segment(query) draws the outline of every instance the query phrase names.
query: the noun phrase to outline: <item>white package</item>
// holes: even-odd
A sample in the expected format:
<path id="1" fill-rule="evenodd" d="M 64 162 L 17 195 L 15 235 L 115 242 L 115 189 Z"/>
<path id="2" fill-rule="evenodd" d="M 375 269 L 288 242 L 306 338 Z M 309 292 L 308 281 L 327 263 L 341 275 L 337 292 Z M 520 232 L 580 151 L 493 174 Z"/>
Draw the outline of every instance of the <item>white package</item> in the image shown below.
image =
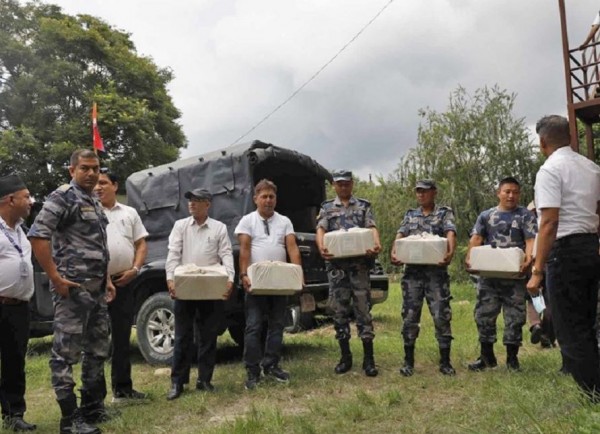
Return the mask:
<path id="1" fill-rule="evenodd" d="M 198 266 L 194 264 L 186 264 L 176 267 L 174 274 L 174 281 L 176 298 L 182 300 L 221 300 L 227 291 L 227 286 L 228 276 L 226 268 L 222 265 L 202 266 Z"/>
<path id="2" fill-rule="evenodd" d="M 251 293 L 257 295 L 292 295 L 302 290 L 303 276 L 302 266 L 278 261 L 263 261 L 252 264 L 247 270 L 251 285 Z"/>
<path id="3" fill-rule="evenodd" d="M 494 248 L 489 245 L 473 247 L 470 253 L 470 261 L 471 269 L 478 271 L 481 276 L 485 277 L 489 277 L 513 279 L 519 279 L 524 277 L 519 275 L 519 271 L 524 259 L 524 253 L 522 249 L 516 247 L 506 248 Z"/>
<path id="4" fill-rule="evenodd" d="M 447 252 L 447 239 L 439 236 L 428 233 L 423 233 L 419 235 L 413 235 L 402 238 L 395 241 L 396 258 L 406 264 L 437 264 L 443 260 Z"/>
<path id="5" fill-rule="evenodd" d="M 325 233 L 324 238 L 324 246 L 334 258 L 339 258 L 361 256 L 366 256 L 366 251 L 375 248 L 375 242 L 372 229 L 355 227 L 347 230 L 342 229 Z"/>

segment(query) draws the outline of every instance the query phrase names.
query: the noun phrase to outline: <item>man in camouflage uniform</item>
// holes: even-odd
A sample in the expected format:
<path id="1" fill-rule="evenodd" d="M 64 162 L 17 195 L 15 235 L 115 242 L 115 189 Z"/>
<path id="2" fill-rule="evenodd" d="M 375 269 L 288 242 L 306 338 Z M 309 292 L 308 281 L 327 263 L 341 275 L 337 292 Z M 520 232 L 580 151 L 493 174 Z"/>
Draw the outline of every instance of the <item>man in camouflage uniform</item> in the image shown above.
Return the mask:
<path id="1" fill-rule="evenodd" d="M 99 178 L 99 159 L 91 150 L 78 150 L 71 155 L 69 171 L 72 178 L 70 184 L 62 186 L 49 195 L 28 234 L 36 258 L 49 277 L 54 300 L 54 338 L 50 363 L 52 382 L 62 414 L 60 425 L 60 433 L 100 433 L 99 429 L 92 424 L 108 419 L 104 403 L 106 388 L 104 373 L 104 363 L 109 351 L 109 319 L 106 305 L 116 294 L 107 272 L 109 258 L 106 234 L 107 219 L 98 200 L 91 194 Z M 77 407 L 72 368 L 82 358 L 82 369 L 81 406 Z"/>
<path id="2" fill-rule="evenodd" d="M 356 198 L 352 195 L 353 185 L 352 172 L 344 170 L 333 172 L 333 184 L 337 198 L 323 202 L 317 220 L 317 235 L 316 242 L 322 256 L 327 262 L 327 268 L 330 290 L 330 302 L 333 310 L 336 335 L 341 351 L 341 359 L 335 368 L 336 373 L 341 374 L 350 370 L 352 366 L 352 355 L 350 351 L 349 340 L 351 335 L 349 326 L 351 310 L 353 306 L 358 333 L 363 343 L 364 354 L 363 369 L 366 375 L 373 377 L 378 374 L 374 361 L 373 346 L 374 333 L 370 309 L 370 288 L 369 271 L 373 264 L 373 258 L 381 249 L 379 236 L 369 202 L 363 199 Z M 326 232 L 342 229 L 348 229 L 353 227 L 372 228 L 376 245 L 373 250 L 367 251 L 367 256 L 338 259 L 334 259 L 324 245 L 324 236 Z"/>
<path id="3" fill-rule="evenodd" d="M 396 239 L 426 233 L 447 238 L 448 247 L 444 260 L 437 265 L 425 265 L 407 264 L 401 281 L 403 297 L 402 315 L 403 321 L 402 333 L 405 353 L 404 365 L 399 372 L 405 376 L 412 376 L 414 372 L 414 346 L 419 333 L 419 326 L 424 297 L 433 319 L 441 356 L 439 371 L 445 375 L 456 375 L 450 361 L 450 353 L 452 337 L 451 328 L 451 317 L 449 277 L 447 267 L 451 261 L 456 248 L 456 230 L 452 208 L 435 205 L 437 190 L 435 182 L 431 180 L 422 180 L 417 182 L 415 189 L 419 209 L 408 209 L 398 230 Z M 391 262 L 397 265 L 403 264 L 396 258 L 395 243 L 393 244 Z"/>
<path id="4" fill-rule="evenodd" d="M 469 370 L 478 371 L 498 366 L 493 347 L 496 340 L 496 321 L 501 309 L 503 312 L 505 325 L 503 342 L 507 350 L 507 366 L 509 370 L 519 371 L 518 351 L 522 341 L 522 328 L 526 321 L 525 290 L 526 281 L 522 279 L 508 279 L 480 277 L 477 286 L 477 301 L 475 309 L 475 320 L 478 328 L 481 353 L 477 361 L 468 365 Z M 480 213 L 473 229 L 466 258 L 466 268 L 470 271 L 470 253 L 472 248 L 484 244 L 500 248 L 519 247 L 525 251 L 525 260 L 520 269 L 523 276 L 531 264 L 534 242 L 537 229 L 535 216 L 523 206 L 519 206 L 520 184 L 514 177 L 508 177 L 501 180 L 497 192 L 499 205 Z"/>

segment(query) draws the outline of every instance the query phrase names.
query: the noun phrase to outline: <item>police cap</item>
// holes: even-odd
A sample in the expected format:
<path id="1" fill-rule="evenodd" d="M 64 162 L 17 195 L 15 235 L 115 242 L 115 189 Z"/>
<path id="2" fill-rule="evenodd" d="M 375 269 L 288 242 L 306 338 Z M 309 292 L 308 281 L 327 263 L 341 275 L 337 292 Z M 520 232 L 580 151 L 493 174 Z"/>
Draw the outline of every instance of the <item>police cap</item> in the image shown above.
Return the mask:
<path id="1" fill-rule="evenodd" d="M 25 184 L 18 175 L 14 174 L 10 174 L 2 177 L 0 177 L 0 198 L 5 196 L 27 188 Z"/>
<path id="2" fill-rule="evenodd" d="M 423 189 L 427 190 L 432 189 L 437 189 L 436 184 L 434 180 L 426 179 L 422 179 L 424 180 L 418 180 L 416 184 L 415 189 Z"/>
<path id="3" fill-rule="evenodd" d="M 353 180 L 352 176 L 352 172 L 347 170 L 336 170 L 332 172 L 333 181 L 335 182 L 340 181 L 351 181 Z"/>
<path id="4" fill-rule="evenodd" d="M 199 200 L 205 200 L 210 201 L 212 200 L 212 196 L 210 192 L 208 190 L 199 188 L 198 189 L 194 189 L 186 192 L 184 195 L 185 198 L 190 200 L 194 199 Z"/>

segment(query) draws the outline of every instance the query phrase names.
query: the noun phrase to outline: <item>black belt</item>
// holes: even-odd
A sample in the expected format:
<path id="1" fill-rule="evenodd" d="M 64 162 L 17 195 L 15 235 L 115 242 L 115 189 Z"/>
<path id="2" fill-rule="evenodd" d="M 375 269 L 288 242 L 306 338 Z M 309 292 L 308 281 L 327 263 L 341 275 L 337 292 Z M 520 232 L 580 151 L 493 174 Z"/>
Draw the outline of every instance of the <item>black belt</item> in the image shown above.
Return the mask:
<path id="1" fill-rule="evenodd" d="M 8 297 L 6 297 L 0 296 L 0 304 L 7 305 L 18 305 L 22 304 L 27 303 L 27 301 L 19 299 Z"/>
<path id="2" fill-rule="evenodd" d="M 580 233 L 578 234 L 574 234 L 568 235 L 559 239 L 555 240 L 554 245 L 556 247 L 567 247 L 574 246 L 588 239 L 590 240 L 594 240 L 598 243 L 598 234 L 594 233 Z"/>

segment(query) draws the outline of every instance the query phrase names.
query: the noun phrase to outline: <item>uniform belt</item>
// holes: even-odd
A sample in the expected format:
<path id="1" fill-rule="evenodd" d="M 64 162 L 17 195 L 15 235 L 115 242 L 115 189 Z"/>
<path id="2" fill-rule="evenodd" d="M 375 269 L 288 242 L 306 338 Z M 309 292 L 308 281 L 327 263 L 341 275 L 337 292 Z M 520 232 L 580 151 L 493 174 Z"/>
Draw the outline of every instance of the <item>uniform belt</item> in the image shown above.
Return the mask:
<path id="1" fill-rule="evenodd" d="M 594 240 L 598 241 L 598 235 L 594 233 L 580 233 L 578 234 L 574 234 L 568 235 L 559 239 L 555 240 L 554 245 L 556 247 L 565 247 L 574 246 L 578 244 L 587 239 Z"/>
<path id="2" fill-rule="evenodd" d="M 17 298 L 6 297 L 0 296 L 0 304 L 7 305 L 18 305 L 26 303 L 26 301 L 25 300 L 15 299 Z"/>

